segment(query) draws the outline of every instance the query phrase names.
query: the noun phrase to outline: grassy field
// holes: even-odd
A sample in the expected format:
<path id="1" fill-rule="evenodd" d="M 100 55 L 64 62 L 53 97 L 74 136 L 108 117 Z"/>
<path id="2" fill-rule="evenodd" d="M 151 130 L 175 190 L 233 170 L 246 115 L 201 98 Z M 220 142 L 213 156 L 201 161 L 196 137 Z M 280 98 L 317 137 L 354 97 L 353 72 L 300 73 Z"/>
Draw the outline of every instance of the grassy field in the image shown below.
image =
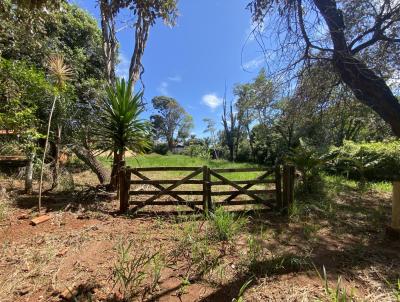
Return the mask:
<path id="1" fill-rule="evenodd" d="M 235 163 L 224 160 L 208 160 L 197 157 L 193 157 L 182 155 L 170 155 L 147 154 L 134 157 L 126 157 L 126 164 L 131 167 L 201 167 L 205 165 L 211 168 L 242 168 L 263 167 L 252 163 Z M 237 172 L 226 174 L 229 179 L 238 180 L 243 180 L 255 178 L 263 172 Z M 185 176 L 189 172 L 171 171 L 165 172 L 157 172 L 145 173 L 152 178 L 159 176 L 167 179 L 171 178 Z M 101 161 L 110 165 L 111 163 L 111 159 L 104 157 L 100 157 Z"/>

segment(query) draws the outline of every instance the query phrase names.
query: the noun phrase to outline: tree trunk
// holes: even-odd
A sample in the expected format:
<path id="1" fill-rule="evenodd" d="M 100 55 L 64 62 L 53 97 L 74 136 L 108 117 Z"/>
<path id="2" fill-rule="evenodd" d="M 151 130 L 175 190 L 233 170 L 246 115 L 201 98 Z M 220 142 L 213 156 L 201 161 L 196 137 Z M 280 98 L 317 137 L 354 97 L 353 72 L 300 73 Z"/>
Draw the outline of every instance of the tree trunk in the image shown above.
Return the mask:
<path id="1" fill-rule="evenodd" d="M 336 69 L 344 83 L 348 85 L 353 92 L 357 99 L 372 109 L 384 120 L 390 125 L 395 135 L 400 137 L 400 106 L 399 102 L 383 79 L 378 76 L 362 62 L 349 55 L 336 54 L 338 55 L 334 55 L 334 64 Z"/>
<path id="2" fill-rule="evenodd" d="M 33 152 L 28 155 L 28 162 L 26 167 L 25 182 L 25 190 L 26 194 L 32 194 L 33 188 L 33 170 L 35 154 L 34 152 Z"/>
<path id="3" fill-rule="evenodd" d="M 174 144 L 172 136 L 171 138 L 168 138 L 167 141 L 168 146 L 168 150 L 172 152 L 173 150 Z"/>
<path id="4" fill-rule="evenodd" d="M 79 159 L 83 161 L 86 165 L 88 165 L 91 170 L 95 173 L 99 180 L 100 184 L 102 184 L 106 183 L 109 179 L 108 180 L 108 175 L 106 170 L 89 149 L 85 148 L 84 147 L 75 145 L 72 148 L 73 151 Z"/>
<path id="5" fill-rule="evenodd" d="M 119 166 L 121 162 L 123 159 L 123 154 L 116 151 L 114 153 L 113 159 L 113 163 L 110 180 L 110 184 L 109 188 L 112 192 L 113 191 L 117 190 L 118 186 L 118 176 Z"/>
<path id="6" fill-rule="evenodd" d="M 51 190 L 52 190 L 58 187 L 59 184 L 60 160 L 61 140 L 62 126 L 58 124 L 57 129 L 57 133 L 55 139 L 55 148 L 53 166 L 53 170 L 52 172 L 53 176 Z"/>
<path id="7" fill-rule="evenodd" d="M 342 81 L 352 90 L 357 99 L 372 109 L 384 120 L 390 125 L 395 135 L 400 138 L 400 106 L 399 102 L 383 79 L 365 64 L 356 58 L 349 48 L 344 33 L 344 23 L 343 17 L 334 0 L 314 0 L 315 5 L 317 6 L 328 26 L 334 48 L 333 60 L 333 64 Z"/>

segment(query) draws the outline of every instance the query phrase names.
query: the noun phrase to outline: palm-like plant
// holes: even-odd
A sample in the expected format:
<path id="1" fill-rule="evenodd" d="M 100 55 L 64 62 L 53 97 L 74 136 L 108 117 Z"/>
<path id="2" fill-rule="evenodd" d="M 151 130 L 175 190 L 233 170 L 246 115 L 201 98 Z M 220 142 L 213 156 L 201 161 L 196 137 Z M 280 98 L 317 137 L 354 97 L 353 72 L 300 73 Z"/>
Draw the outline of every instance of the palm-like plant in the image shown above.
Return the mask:
<path id="1" fill-rule="evenodd" d="M 41 213 L 41 202 L 43 183 L 43 170 L 48 146 L 51 124 L 52 119 L 58 97 L 59 97 L 58 92 L 62 91 L 67 81 L 71 78 L 72 74 L 72 70 L 65 64 L 63 56 L 58 54 L 54 54 L 48 58 L 47 63 L 49 74 L 52 79 L 52 81 L 57 90 L 55 95 L 53 101 L 49 116 L 45 146 L 42 160 L 41 165 L 40 179 L 39 186 L 39 191 L 38 212 Z"/>
<path id="2" fill-rule="evenodd" d="M 107 97 L 100 104 L 99 120 L 97 134 L 99 145 L 103 152 L 108 152 L 114 156 L 114 164 L 111 176 L 111 189 L 116 189 L 116 175 L 119 163 L 124 159 L 126 150 L 130 150 L 136 153 L 141 153 L 150 146 L 150 141 L 149 137 L 150 131 L 150 124 L 139 117 L 144 109 L 141 101 L 143 95 L 142 91 L 133 95 L 131 82 L 127 83 L 124 79 L 117 79 L 114 87 L 109 85 L 106 89 Z"/>

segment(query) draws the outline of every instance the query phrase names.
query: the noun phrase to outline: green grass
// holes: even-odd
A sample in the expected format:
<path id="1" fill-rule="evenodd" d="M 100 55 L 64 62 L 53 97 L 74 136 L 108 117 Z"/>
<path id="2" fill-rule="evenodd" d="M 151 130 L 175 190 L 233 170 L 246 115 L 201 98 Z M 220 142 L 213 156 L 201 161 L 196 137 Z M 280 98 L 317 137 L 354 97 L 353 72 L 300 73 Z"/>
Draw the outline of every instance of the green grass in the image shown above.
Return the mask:
<path id="1" fill-rule="evenodd" d="M 324 174 L 323 177 L 325 184 L 338 191 L 347 189 L 356 190 L 360 190 L 360 183 L 354 180 L 348 179 L 342 176 Z M 380 192 L 392 192 L 392 183 L 387 181 L 382 181 L 378 182 L 366 182 L 364 190 L 372 190 Z"/>
<path id="2" fill-rule="evenodd" d="M 184 155 L 178 155 L 174 154 L 166 155 L 152 154 L 141 155 L 134 157 L 127 157 L 126 162 L 127 166 L 134 167 L 186 167 L 198 167 L 207 166 L 211 168 L 246 168 L 263 167 L 253 163 L 236 163 L 223 160 L 208 160 L 197 157 L 192 157 Z M 255 178 L 263 172 L 234 172 L 232 173 L 226 173 L 227 178 L 235 180 L 243 180 Z M 159 174 L 163 173 L 166 178 L 171 178 L 167 176 L 184 176 L 188 174 L 188 171 L 169 171 L 165 172 L 158 172 Z M 112 159 L 110 158 L 104 157 L 100 157 L 100 161 L 110 166 Z M 146 175 L 155 174 L 153 173 L 146 173 Z"/>

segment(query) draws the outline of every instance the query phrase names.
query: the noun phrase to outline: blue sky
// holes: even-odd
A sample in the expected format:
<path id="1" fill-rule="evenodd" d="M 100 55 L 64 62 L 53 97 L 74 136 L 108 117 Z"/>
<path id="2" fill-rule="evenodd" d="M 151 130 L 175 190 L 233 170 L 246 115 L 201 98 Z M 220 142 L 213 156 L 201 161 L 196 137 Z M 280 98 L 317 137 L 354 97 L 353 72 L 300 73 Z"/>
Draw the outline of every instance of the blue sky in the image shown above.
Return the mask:
<path id="1" fill-rule="evenodd" d="M 252 25 L 249 11 L 244 8 L 249 1 L 209 0 L 181 0 L 178 4 L 180 15 L 177 20 L 177 25 L 172 28 L 165 26 L 162 22 L 158 22 L 151 30 L 142 63 L 145 69 L 143 80 L 145 84 L 145 97 L 148 104 L 145 116 L 147 117 L 153 113 L 151 100 L 154 96 L 167 95 L 176 99 L 194 119 L 195 126 L 193 133 L 199 136 L 203 136 L 204 125 L 202 118 L 213 118 L 220 126 L 221 104 L 226 82 L 228 100 L 233 99 L 232 90 L 234 84 L 246 82 L 254 78 L 264 63 L 259 46 L 249 35 Z M 132 29 L 126 28 L 117 33 L 120 44 L 120 63 L 118 67 L 118 76 L 126 76 L 129 66 L 129 62 L 134 46 L 134 34 Z M 99 21 L 99 9 L 95 0 L 72 0 L 72 2 L 87 10 L 92 15 Z M 120 15 L 120 21 L 128 20 L 130 15 L 128 11 Z"/>

